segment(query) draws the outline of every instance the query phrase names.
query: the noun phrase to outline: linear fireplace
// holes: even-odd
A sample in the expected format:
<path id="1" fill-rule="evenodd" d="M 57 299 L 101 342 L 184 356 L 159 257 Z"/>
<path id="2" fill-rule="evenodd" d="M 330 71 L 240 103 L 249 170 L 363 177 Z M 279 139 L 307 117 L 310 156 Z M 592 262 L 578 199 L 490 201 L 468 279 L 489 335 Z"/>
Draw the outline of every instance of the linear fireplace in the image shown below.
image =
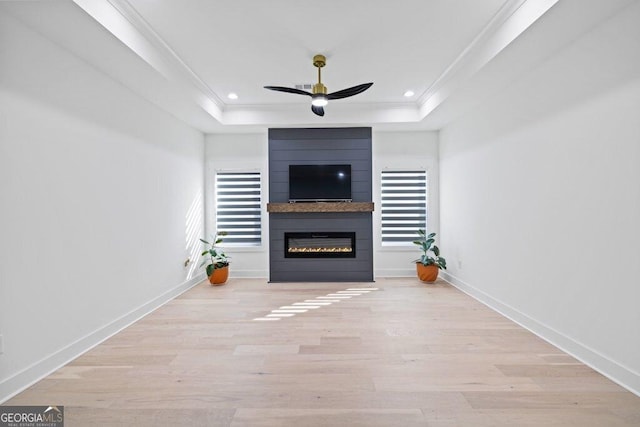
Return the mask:
<path id="1" fill-rule="evenodd" d="M 356 258 L 356 232 L 285 232 L 285 258 Z"/>

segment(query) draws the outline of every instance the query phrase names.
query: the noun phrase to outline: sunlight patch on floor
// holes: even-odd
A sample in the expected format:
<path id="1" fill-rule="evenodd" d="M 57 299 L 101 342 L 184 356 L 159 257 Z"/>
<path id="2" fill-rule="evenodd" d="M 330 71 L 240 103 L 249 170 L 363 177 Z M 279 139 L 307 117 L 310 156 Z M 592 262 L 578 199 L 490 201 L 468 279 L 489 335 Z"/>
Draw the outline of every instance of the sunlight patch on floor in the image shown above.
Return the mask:
<path id="1" fill-rule="evenodd" d="M 277 309 L 273 309 L 270 313 L 263 317 L 254 318 L 253 320 L 257 321 L 278 320 L 285 317 L 292 317 L 298 314 L 307 312 L 310 309 L 315 309 L 322 308 L 341 301 L 366 294 L 372 291 L 378 290 L 378 288 L 348 288 L 348 289 L 316 297 L 316 299 L 309 299 L 299 302 L 295 302 L 289 305 L 281 306 Z"/>

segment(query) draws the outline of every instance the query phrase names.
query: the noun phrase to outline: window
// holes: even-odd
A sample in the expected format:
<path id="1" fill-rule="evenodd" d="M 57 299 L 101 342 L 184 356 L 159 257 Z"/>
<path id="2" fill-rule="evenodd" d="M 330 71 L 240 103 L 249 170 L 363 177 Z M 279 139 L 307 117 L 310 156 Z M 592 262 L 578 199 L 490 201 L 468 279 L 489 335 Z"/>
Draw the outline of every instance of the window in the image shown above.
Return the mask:
<path id="1" fill-rule="evenodd" d="M 381 227 L 382 245 L 389 246 L 395 245 L 400 246 L 408 245 L 416 239 L 418 229 L 427 229 L 427 176 L 426 171 L 383 171 L 381 175 Z"/>
<path id="2" fill-rule="evenodd" d="M 216 229 L 227 233 L 223 240 L 224 245 L 245 246 L 261 246 L 261 180 L 259 172 L 217 172 L 216 177 Z"/>

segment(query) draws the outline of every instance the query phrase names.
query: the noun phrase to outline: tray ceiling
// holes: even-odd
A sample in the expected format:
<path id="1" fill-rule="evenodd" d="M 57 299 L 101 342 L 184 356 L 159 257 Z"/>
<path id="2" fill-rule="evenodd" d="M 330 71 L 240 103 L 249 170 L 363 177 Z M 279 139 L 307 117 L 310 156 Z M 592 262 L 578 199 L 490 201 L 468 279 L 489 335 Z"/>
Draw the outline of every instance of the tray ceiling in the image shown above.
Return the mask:
<path id="1" fill-rule="evenodd" d="M 500 69 L 494 67 L 501 53 L 558 7 L 555 0 L 402 0 L 394 2 L 383 0 L 328 0 L 321 2 L 282 0 L 259 1 L 165 0 L 55 1 L 3 2 L 2 7 L 85 60 L 175 116 L 204 132 L 236 132 L 275 127 L 364 125 L 387 129 L 438 129 L 507 81 L 513 64 L 504 61 Z M 329 92 L 371 81 L 375 84 L 364 93 L 346 99 L 330 101 L 324 117 L 315 116 L 310 109 L 310 98 L 265 90 L 264 85 L 288 86 L 315 83 L 317 75 L 311 59 L 316 54 L 325 54 L 328 63 L 321 74 Z M 607 8 L 618 8 L 627 1 L 611 0 Z M 229 93 L 237 93 L 237 99 L 229 99 Z M 410 89 L 414 96 L 403 96 Z M 535 48 L 530 57 L 536 58 Z"/>

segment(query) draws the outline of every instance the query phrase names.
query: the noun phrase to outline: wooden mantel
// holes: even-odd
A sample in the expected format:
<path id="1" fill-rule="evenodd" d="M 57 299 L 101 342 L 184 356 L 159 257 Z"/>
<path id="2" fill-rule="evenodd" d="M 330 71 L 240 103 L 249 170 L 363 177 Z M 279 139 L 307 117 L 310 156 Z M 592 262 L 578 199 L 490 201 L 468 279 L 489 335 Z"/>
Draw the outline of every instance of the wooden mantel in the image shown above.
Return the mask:
<path id="1" fill-rule="evenodd" d="M 274 213 L 290 213 L 323 212 L 373 212 L 374 208 L 374 202 L 316 202 L 314 203 L 267 203 L 267 212 Z"/>

